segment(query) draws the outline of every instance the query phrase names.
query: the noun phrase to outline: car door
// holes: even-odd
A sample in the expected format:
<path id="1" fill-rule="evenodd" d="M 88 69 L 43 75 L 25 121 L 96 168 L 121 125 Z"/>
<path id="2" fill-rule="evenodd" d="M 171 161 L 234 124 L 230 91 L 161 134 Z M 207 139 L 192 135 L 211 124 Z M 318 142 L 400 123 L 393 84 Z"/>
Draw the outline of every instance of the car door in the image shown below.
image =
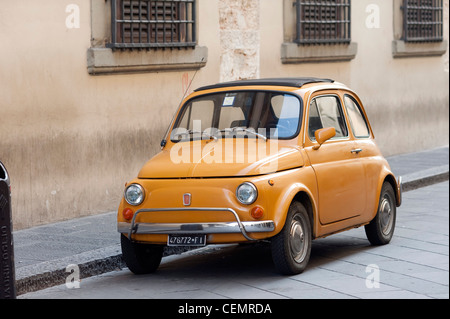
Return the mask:
<path id="1" fill-rule="evenodd" d="M 360 101 L 354 93 L 346 92 L 343 95 L 344 108 L 347 115 L 349 125 L 351 129 L 351 135 L 353 135 L 356 154 L 359 160 L 363 166 L 365 171 L 366 207 L 366 213 L 369 214 L 373 213 L 373 209 L 377 204 L 378 197 L 374 195 L 376 194 L 379 180 L 378 179 L 381 169 L 378 157 L 379 151 L 373 139 L 372 133 Z"/>
<path id="2" fill-rule="evenodd" d="M 322 93 L 311 99 L 309 106 L 308 123 L 307 143 L 305 148 L 316 175 L 319 198 L 318 202 L 319 218 L 322 225 L 343 221 L 360 215 L 364 211 L 366 197 L 364 177 L 364 169 L 362 163 L 358 160 L 354 140 L 349 133 L 347 122 L 342 107 L 340 98 L 337 94 L 329 93 Z M 318 144 L 315 140 L 314 132 L 320 128 L 335 127 L 336 135 L 317 148 Z"/>

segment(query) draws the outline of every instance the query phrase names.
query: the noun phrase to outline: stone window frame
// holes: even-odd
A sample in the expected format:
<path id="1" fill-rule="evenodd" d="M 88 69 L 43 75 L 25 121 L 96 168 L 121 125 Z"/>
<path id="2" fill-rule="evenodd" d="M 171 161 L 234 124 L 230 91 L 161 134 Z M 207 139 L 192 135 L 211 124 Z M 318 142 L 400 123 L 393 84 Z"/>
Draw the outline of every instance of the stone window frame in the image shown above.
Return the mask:
<path id="1" fill-rule="evenodd" d="M 435 42 L 407 42 L 403 40 L 404 29 L 404 25 L 403 21 L 404 17 L 402 9 L 403 4 L 403 0 L 393 0 L 393 14 L 394 38 L 392 42 L 392 54 L 394 58 L 423 57 L 443 56 L 447 52 L 448 46 L 448 41 L 444 39 L 443 41 Z M 445 10 L 445 4 L 444 6 L 444 12 Z"/>
<path id="2" fill-rule="evenodd" d="M 353 42 L 347 43 L 302 45 L 295 42 L 296 37 L 296 29 L 297 16 L 294 4 L 296 0 L 283 0 L 284 41 L 281 46 L 281 60 L 283 64 L 315 63 L 322 62 L 335 62 L 350 61 L 356 57 L 357 51 L 357 43 Z"/>
<path id="3" fill-rule="evenodd" d="M 87 70 L 90 75 L 100 75 L 130 73 L 161 72 L 198 70 L 207 64 L 208 48 L 197 44 L 194 48 L 175 48 L 153 49 L 149 50 L 143 49 L 138 50 L 134 49 L 115 50 L 107 46 L 111 41 L 111 0 L 91 0 L 91 46 L 87 52 Z M 198 11 L 196 15 L 198 18 Z"/>

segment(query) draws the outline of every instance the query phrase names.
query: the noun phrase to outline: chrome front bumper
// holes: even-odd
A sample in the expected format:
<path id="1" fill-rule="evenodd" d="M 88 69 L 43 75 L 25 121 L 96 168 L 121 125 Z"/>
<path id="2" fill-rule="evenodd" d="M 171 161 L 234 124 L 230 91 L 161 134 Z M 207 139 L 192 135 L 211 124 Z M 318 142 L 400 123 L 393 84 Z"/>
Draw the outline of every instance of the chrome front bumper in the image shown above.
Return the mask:
<path id="1" fill-rule="evenodd" d="M 275 229 L 275 225 L 273 221 L 249 221 L 241 222 L 237 213 L 232 208 L 166 208 L 144 209 L 136 211 L 132 219 L 131 223 L 123 222 L 118 222 L 118 232 L 128 234 L 129 240 L 133 234 L 213 234 L 240 233 L 248 240 L 252 241 L 256 240 L 247 234 L 252 233 L 271 232 Z M 217 211 L 229 212 L 233 214 L 236 221 L 230 222 L 192 223 L 136 223 L 136 217 L 140 214 L 144 213 L 163 212 L 168 211 L 202 211 L 206 212 Z"/>

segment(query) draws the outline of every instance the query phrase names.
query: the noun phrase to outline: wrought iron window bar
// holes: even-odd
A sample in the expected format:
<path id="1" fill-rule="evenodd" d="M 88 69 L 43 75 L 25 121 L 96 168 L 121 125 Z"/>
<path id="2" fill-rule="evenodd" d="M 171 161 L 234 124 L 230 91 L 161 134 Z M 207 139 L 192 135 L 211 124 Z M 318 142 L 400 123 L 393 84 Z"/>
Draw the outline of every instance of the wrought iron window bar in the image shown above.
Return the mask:
<path id="1" fill-rule="evenodd" d="M 296 0 L 293 5 L 296 6 L 297 22 L 296 28 L 297 34 L 295 42 L 299 44 L 338 44 L 342 43 L 347 44 L 351 42 L 351 0 Z"/>
<path id="2" fill-rule="evenodd" d="M 196 43 L 196 0 L 111 0 L 111 42 L 106 46 L 115 49 L 147 49 L 170 48 L 184 48 L 195 47 Z"/>
<path id="3" fill-rule="evenodd" d="M 404 29 L 403 40 L 406 42 L 430 42 L 443 41 L 443 0 L 404 0 L 402 8 L 403 12 Z"/>

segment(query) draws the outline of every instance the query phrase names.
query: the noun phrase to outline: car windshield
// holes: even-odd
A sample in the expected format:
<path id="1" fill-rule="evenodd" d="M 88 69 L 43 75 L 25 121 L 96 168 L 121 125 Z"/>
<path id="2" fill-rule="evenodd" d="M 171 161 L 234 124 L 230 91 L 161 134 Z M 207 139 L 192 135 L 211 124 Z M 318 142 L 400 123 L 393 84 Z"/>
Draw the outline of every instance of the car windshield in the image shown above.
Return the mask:
<path id="1" fill-rule="evenodd" d="M 176 142 L 197 139 L 214 139 L 232 137 L 252 137 L 266 139 L 292 139 L 298 134 L 300 128 L 301 102 L 299 97 L 288 93 L 257 91 L 237 91 L 235 92 L 224 92 L 196 97 L 188 101 L 182 108 L 171 133 L 171 142 Z"/>

